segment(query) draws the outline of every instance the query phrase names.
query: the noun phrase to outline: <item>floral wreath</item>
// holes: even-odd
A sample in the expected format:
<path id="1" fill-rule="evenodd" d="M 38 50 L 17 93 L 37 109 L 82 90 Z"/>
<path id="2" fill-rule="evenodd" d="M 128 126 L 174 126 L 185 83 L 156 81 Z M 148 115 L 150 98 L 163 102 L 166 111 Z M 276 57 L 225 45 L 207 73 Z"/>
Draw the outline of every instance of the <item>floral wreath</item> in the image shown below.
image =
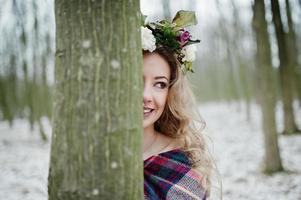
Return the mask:
<path id="1" fill-rule="evenodd" d="M 195 59 L 195 53 L 197 49 L 195 43 L 199 43 L 201 40 L 192 40 L 191 35 L 185 28 L 192 25 L 196 25 L 197 23 L 195 12 L 191 11 L 186 11 L 182 10 L 177 12 L 171 23 L 170 21 L 164 20 L 157 22 L 145 23 L 146 16 L 142 15 L 142 25 L 141 29 L 142 43 L 142 49 L 151 52 L 153 52 L 156 48 L 161 46 L 166 47 L 172 51 L 176 56 L 181 65 L 181 67 L 184 73 L 188 71 L 193 72 L 192 63 Z"/>

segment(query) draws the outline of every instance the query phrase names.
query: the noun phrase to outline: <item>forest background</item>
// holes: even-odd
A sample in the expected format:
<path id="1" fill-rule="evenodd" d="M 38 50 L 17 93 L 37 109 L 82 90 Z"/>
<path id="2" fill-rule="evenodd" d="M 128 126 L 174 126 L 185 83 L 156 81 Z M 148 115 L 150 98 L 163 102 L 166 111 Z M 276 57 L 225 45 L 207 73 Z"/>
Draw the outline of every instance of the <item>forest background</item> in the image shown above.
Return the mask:
<path id="1" fill-rule="evenodd" d="M 191 29 L 193 37 L 202 39 L 198 49 L 197 59 L 194 64 L 196 72 L 188 77 L 200 105 L 213 105 L 209 103 L 219 103 L 227 105 L 235 104 L 239 111 L 230 111 L 240 113 L 247 123 L 252 124 L 253 115 L 260 116 L 260 128 L 264 150 L 263 161 L 258 160 L 258 165 L 263 164 L 261 171 L 267 174 L 272 174 L 285 170 L 290 167 L 283 167 L 279 145 L 279 137 L 294 135 L 300 140 L 300 120 L 301 88 L 301 0 L 244 1 L 230 0 L 199 1 L 195 0 L 185 1 L 179 0 L 175 1 L 161 0 L 151 1 L 141 0 L 141 11 L 148 16 L 149 21 L 173 17 L 177 10 L 195 10 L 199 24 Z M 42 120 L 52 118 L 52 109 L 54 81 L 55 34 L 54 1 L 8 1 L 2 0 L 0 11 L 0 120 L 14 128 L 19 119 L 25 119 L 33 131 L 36 129 L 42 141 L 49 142 L 50 136 Z M 277 122 L 277 110 L 281 117 Z M 220 121 L 220 131 L 224 123 Z M 258 111 L 253 108 L 256 104 Z M 3 144 L 7 140 L 3 139 Z"/>

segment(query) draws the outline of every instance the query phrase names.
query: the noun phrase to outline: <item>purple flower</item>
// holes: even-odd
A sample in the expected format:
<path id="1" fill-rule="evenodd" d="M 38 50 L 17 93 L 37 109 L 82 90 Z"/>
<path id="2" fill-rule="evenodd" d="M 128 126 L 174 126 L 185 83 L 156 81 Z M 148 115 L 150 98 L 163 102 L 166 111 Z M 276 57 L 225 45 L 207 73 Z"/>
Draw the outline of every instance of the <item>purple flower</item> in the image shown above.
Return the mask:
<path id="1" fill-rule="evenodd" d="M 187 31 L 183 31 L 180 35 L 179 39 L 180 41 L 181 46 L 184 46 L 188 40 L 189 40 L 191 36 L 189 32 Z"/>

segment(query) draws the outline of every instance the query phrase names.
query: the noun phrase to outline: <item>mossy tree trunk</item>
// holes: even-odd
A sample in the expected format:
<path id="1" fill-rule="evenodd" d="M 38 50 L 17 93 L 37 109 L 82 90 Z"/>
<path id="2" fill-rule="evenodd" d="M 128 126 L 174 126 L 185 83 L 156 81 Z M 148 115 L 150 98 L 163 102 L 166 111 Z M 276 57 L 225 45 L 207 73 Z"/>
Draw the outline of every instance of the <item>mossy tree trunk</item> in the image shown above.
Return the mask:
<path id="1" fill-rule="evenodd" d="M 280 73 L 280 80 L 281 86 L 284 117 L 284 129 L 283 134 L 295 134 L 298 130 L 295 121 L 294 113 L 293 108 L 293 81 L 294 77 L 293 72 L 294 71 L 289 52 L 288 47 L 289 49 L 287 37 L 283 27 L 280 10 L 279 1 L 277 0 L 271 0 L 271 5 L 273 17 L 273 21 L 275 28 L 276 35 L 278 47 L 278 52 L 280 63 L 279 69 Z"/>
<path id="2" fill-rule="evenodd" d="M 257 48 L 256 57 L 256 72 L 258 87 L 258 97 L 259 103 L 261 107 L 262 117 L 262 123 L 264 136 L 265 150 L 264 168 L 263 171 L 267 173 L 271 173 L 283 170 L 279 151 L 277 134 L 276 130 L 275 115 L 274 111 L 276 102 L 276 95 L 275 82 L 272 68 L 271 57 L 271 52 L 268 33 L 267 28 L 267 23 L 265 19 L 265 8 L 264 1 L 260 0 L 255 0 L 253 8 L 254 12 L 253 21 L 253 27 L 256 39 Z"/>
<path id="3" fill-rule="evenodd" d="M 56 31 L 56 46 L 55 81 L 56 85 L 54 97 L 53 126 L 48 192 L 50 200 L 123 199 L 139 200 L 143 199 L 143 175 L 141 146 L 142 136 L 142 59 L 140 28 L 140 9 L 138 0 L 125 1 L 121 0 L 87 0 L 83 1 L 65 0 L 55 0 Z"/>

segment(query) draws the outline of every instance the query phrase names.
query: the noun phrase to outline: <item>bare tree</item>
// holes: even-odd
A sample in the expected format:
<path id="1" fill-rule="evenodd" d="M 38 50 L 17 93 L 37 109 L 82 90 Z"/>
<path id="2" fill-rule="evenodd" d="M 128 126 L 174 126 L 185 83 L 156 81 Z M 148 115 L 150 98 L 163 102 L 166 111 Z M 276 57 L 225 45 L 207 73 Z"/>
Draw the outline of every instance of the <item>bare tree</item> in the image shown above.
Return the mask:
<path id="1" fill-rule="evenodd" d="M 293 70 L 295 76 L 293 80 L 293 88 L 297 97 L 298 97 L 299 101 L 300 105 L 301 103 L 301 72 L 300 67 L 301 67 L 298 62 L 298 57 L 299 53 L 297 45 L 298 44 L 294 24 L 292 17 L 292 13 L 290 1 L 289 0 L 285 0 L 286 9 L 286 13 L 288 25 L 287 43 L 288 53 L 288 63 Z"/>
<path id="2" fill-rule="evenodd" d="M 257 48 L 256 55 L 256 71 L 258 87 L 258 91 L 259 103 L 261 108 L 262 116 L 262 124 L 264 136 L 265 151 L 264 168 L 264 172 L 271 173 L 283 170 L 279 151 L 277 134 L 276 130 L 275 115 L 274 111 L 276 102 L 276 90 L 272 67 L 271 58 L 271 52 L 269 39 L 269 35 L 267 29 L 267 23 L 265 19 L 265 8 L 264 1 L 260 0 L 255 0 L 254 2 L 253 9 L 254 13 L 253 18 L 253 27 L 255 35 Z"/>
<path id="3" fill-rule="evenodd" d="M 295 121 L 294 113 L 293 108 L 293 84 L 292 80 L 294 76 L 293 75 L 293 69 L 291 64 L 290 66 L 289 60 L 288 43 L 286 33 L 284 32 L 283 23 L 281 17 L 280 8 L 278 0 L 271 0 L 271 5 L 273 17 L 273 21 L 275 28 L 276 36 L 278 47 L 278 52 L 280 63 L 279 69 L 280 71 L 280 80 L 282 92 L 282 98 L 284 114 L 284 134 L 295 134 L 298 130 Z"/>

